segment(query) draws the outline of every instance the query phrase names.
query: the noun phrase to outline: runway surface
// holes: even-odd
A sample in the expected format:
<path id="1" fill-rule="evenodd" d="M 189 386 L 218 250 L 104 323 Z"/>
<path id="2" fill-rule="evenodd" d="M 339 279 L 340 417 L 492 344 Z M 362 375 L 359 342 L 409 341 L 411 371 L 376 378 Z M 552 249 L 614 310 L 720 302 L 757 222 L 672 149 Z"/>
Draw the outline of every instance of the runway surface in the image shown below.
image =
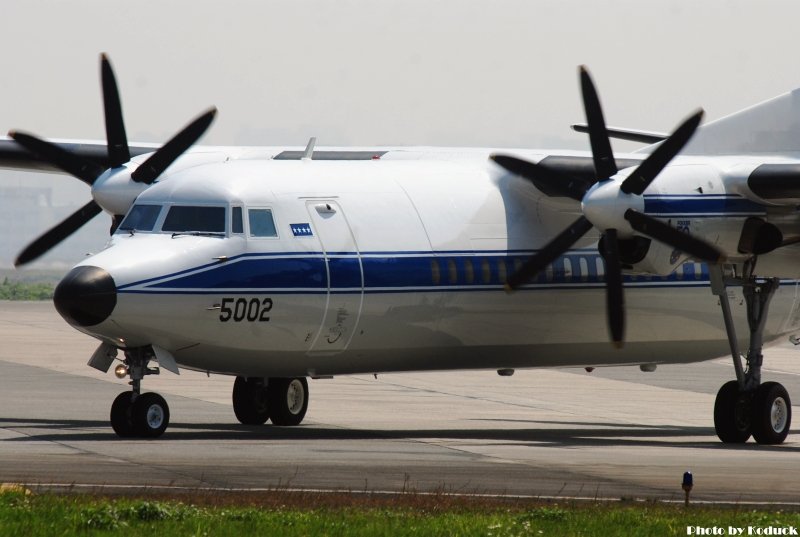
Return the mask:
<path id="1" fill-rule="evenodd" d="M 163 437 L 155 440 L 122 440 L 115 436 L 107 420 L 112 400 L 127 384 L 84 365 L 98 344 L 65 324 L 49 303 L 0 302 L 0 482 L 108 487 L 257 488 L 301 488 L 370 491 L 428 491 L 603 498 L 682 499 L 681 476 L 688 469 L 695 475 L 695 500 L 800 503 L 800 437 L 796 425 L 786 444 L 774 447 L 722 445 L 715 436 L 712 417 L 714 396 L 720 385 L 734 376 L 730 358 L 686 366 L 660 366 L 655 373 L 642 373 L 638 368 L 583 370 L 521 370 L 511 377 L 500 377 L 493 371 L 356 376 L 310 381 L 311 400 L 305 423 L 299 427 L 248 427 L 237 424 L 229 401 L 233 378 L 188 372 L 145 378 L 144 389 L 161 393 L 171 405 L 171 426 Z M 800 402 L 800 351 L 787 344 L 766 351 L 764 379 L 783 382 L 794 401 Z M 795 423 L 800 423 L 800 414 L 794 406 Z"/>

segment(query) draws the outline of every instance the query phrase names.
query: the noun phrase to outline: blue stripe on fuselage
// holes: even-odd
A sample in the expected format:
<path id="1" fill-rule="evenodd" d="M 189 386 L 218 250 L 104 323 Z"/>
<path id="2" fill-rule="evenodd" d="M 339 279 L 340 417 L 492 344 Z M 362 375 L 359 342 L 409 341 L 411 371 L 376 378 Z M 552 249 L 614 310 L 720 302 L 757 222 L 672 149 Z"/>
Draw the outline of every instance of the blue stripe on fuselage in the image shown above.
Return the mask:
<path id="1" fill-rule="evenodd" d="M 326 290 L 328 285 L 324 257 L 290 257 L 286 258 L 241 259 L 234 261 L 230 261 L 196 273 L 151 283 L 145 287 L 156 289 L 177 289 L 186 288 L 229 289 L 240 288 L 244 289 L 297 288 Z M 119 288 L 124 290 L 136 284 Z"/>
<path id="2" fill-rule="evenodd" d="M 363 271 L 363 291 L 367 293 L 424 291 L 453 291 L 502 289 L 504 281 L 534 252 L 444 252 L 427 253 L 371 252 L 359 255 L 339 253 L 329 258 L 327 267 L 331 274 L 330 291 L 334 293 L 361 292 Z M 317 253 L 300 254 L 283 253 L 283 255 L 259 256 L 252 254 L 238 256 L 222 264 L 181 271 L 171 275 L 120 286 L 118 291 L 124 293 L 194 293 L 222 291 L 248 293 L 258 292 L 315 294 L 328 292 L 328 275 L 324 258 Z M 595 249 L 573 251 L 557 259 L 525 287 L 531 289 L 547 288 L 555 285 L 573 288 L 601 286 L 605 281 L 600 258 Z M 635 286 L 684 285 L 694 286 L 708 283 L 707 266 L 688 263 L 667 277 L 626 276 L 624 281 Z"/>
<path id="3" fill-rule="evenodd" d="M 737 195 L 644 195 L 644 209 L 647 214 L 653 216 L 712 217 L 762 215 L 766 212 L 764 206 Z"/>

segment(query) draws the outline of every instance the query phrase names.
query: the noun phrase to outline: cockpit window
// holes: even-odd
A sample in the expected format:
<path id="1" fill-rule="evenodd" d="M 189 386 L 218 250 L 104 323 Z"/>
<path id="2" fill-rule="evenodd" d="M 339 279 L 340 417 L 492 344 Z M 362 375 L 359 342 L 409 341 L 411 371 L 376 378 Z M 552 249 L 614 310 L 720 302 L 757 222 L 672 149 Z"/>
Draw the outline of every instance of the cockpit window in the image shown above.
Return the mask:
<path id="1" fill-rule="evenodd" d="M 231 225 L 232 223 L 231 233 L 236 234 L 241 234 L 244 232 L 243 225 L 242 207 L 234 206 L 232 209 Z"/>
<path id="2" fill-rule="evenodd" d="M 133 206 L 119 227 L 120 230 L 127 231 L 152 231 L 160 213 L 161 209 L 161 205 L 154 205 L 138 204 Z"/>
<path id="3" fill-rule="evenodd" d="M 248 209 L 248 216 L 250 236 L 257 237 L 278 237 L 273 218 L 272 211 L 269 209 Z"/>
<path id="4" fill-rule="evenodd" d="M 225 207 L 196 206 L 171 206 L 162 226 L 162 231 L 167 232 L 201 232 L 224 233 L 225 229 Z"/>

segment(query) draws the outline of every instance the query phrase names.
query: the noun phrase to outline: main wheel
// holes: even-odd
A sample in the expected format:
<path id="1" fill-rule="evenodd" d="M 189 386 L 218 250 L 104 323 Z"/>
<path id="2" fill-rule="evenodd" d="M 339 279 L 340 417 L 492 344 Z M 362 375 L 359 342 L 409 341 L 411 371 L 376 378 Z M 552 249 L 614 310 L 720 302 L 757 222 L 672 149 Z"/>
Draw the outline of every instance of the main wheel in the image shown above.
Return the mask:
<path id="1" fill-rule="evenodd" d="M 729 443 L 745 443 L 751 435 L 751 394 L 740 392 L 738 382 L 734 380 L 726 383 L 721 387 L 716 397 L 714 409 L 714 422 L 717 435 L 722 442 Z"/>
<path id="2" fill-rule="evenodd" d="M 134 431 L 137 436 L 153 438 L 161 436 L 165 431 L 169 422 L 169 409 L 165 400 L 158 393 L 146 393 L 137 397 L 133 403 L 133 407 L 131 413 Z"/>
<path id="3" fill-rule="evenodd" d="M 270 403 L 268 395 L 268 388 L 261 379 L 247 379 L 241 376 L 237 376 L 233 386 L 232 399 L 234 412 L 239 422 L 246 425 L 262 425 L 270 418 Z"/>
<path id="4" fill-rule="evenodd" d="M 113 430 L 119 437 L 126 438 L 134 435 L 134 430 L 132 420 L 132 399 L 133 393 L 130 391 L 119 394 L 112 403 L 110 414 L 110 419 Z"/>
<path id="5" fill-rule="evenodd" d="M 756 391 L 752 411 L 752 433 L 755 440 L 760 444 L 781 444 L 787 436 L 791 425 L 791 402 L 787 391 L 781 384 L 774 382 L 767 382 L 760 385 Z"/>
<path id="6" fill-rule="evenodd" d="M 300 425 L 306 413 L 308 405 L 308 385 L 305 378 L 270 378 L 268 388 L 272 421 L 274 425 L 285 426 Z"/>

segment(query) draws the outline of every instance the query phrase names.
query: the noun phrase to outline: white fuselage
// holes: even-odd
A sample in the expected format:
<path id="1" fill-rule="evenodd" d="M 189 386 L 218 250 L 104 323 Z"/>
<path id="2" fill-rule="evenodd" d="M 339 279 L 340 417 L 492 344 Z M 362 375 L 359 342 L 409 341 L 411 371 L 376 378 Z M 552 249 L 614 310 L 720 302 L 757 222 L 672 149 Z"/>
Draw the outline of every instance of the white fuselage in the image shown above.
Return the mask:
<path id="1" fill-rule="evenodd" d="M 284 377 L 413 370 L 607 365 L 698 361 L 725 355 L 729 350 L 718 301 L 710 289 L 707 266 L 686 262 L 668 277 L 628 276 L 625 281 L 626 343 L 620 350 L 607 343 L 603 263 L 596 249 L 597 233 L 593 231 L 522 290 L 506 294 L 504 280 L 532 254 L 580 214 L 580 207 L 552 209 L 561 202 L 544 198 L 533 186 L 478 159 L 459 162 L 373 160 L 360 162 L 245 160 L 199 166 L 178 173 L 144 191 L 135 203 L 161 207 L 152 231 L 117 231 L 106 249 L 80 264 L 104 268 L 113 278 L 118 291 L 116 307 L 108 320 L 82 330 L 121 348 L 154 344 L 170 352 L 182 367 L 247 376 Z M 174 234 L 160 231 L 170 206 L 225 207 L 225 231 L 220 235 Z M 800 328 L 795 282 L 784 283 L 772 302 L 764 339 L 773 340 Z M 247 218 L 252 210 L 270 210 L 276 236 L 253 236 L 257 223 Z M 732 306 L 744 349 L 748 332 L 740 288 L 731 288 Z M 241 230 L 232 222 L 239 207 L 243 216 Z"/>

